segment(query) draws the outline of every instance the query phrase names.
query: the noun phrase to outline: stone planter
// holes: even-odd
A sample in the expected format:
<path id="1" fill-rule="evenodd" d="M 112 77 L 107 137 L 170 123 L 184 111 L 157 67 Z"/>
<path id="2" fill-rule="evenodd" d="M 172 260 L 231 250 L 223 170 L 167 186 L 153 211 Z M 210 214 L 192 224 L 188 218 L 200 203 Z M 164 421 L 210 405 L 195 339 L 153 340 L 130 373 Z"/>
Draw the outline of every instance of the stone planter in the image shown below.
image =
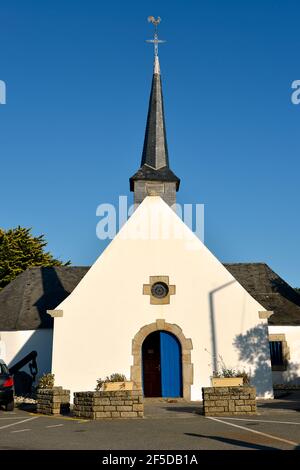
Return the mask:
<path id="1" fill-rule="evenodd" d="M 143 418 L 144 414 L 143 394 L 141 390 L 118 390 L 116 391 L 105 391 L 83 392 L 78 392 L 74 393 L 74 398 L 73 415 L 80 418 L 95 419 L 95 420 L 108 418 L 112 419 L 119 418 Z"/>
<path id="2" fill-rule="evenodd" d="M 256 391 L 255 387 L 245 386 L 239 387 L 236 386 L 232 387 L 208 387 L 202 388 L 203 404 L 203 414 L 206 416 L 223 416 L 256 414 L 257 410 L 256 405 Z"/>
<path id="3" fill-rule="evenodd" d="M 214 387 L 226 387 L 243 386 L 243 377 L 227 377 L 221 378 L 217 377 L 213 377 L 212 379 L 211 377 L 211 386 Z"/>
<path id="4" fill-rule="evenodd" d="M 54 387 L 50 389 L 37 389 L 37 413 L 46 414 L 51 414 L 53 415 L 58 414 L 65 413 L 69 412 L 70 406 L 70 390 L 65 390 L 61 387 Z"/>
<path id="5" fill-rule="evenodd" d="M 131 381 L 124 381 L 122 382 L 108 382 L 104 383 L 102 388 L 104 392 L 105 391 L 112 391 L 133 390 L 133 385 L 135 384 Z"/>

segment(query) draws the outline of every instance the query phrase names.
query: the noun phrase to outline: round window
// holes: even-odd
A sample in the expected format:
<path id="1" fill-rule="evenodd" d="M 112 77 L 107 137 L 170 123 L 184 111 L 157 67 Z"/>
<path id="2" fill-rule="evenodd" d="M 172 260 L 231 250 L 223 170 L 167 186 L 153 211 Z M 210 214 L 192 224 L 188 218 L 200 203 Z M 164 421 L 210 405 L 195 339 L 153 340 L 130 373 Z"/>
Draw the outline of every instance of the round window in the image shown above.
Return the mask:
<path id="1" fill-rule="evenodd" d="M 169 292 L 169 288 L 167 284 L 163 282 L 157 282 L 153 284 L 151 288 L 151 292 L 153 296 L 160 299 L 165 297 L 167 296 Z"/>

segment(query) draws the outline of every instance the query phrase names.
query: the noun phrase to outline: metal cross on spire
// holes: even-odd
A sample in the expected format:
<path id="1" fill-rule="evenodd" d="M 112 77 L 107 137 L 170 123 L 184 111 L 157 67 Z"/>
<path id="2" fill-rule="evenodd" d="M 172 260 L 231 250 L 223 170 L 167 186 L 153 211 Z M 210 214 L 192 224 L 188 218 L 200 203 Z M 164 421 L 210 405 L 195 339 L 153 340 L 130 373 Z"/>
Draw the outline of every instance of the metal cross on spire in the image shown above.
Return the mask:
<path id="1" fill-rule="evenodd" d="M 154 26 L 154 38 L 150 40 L 146 40 L 146 42 L 153 43 L 154 45 L 154 54 L 155 58 L 158 57 L 158 44 L 166 42 L 166 41 L 158 39 L 158 31 L 157 31 L 159 23 L 161 22 L 161 18 L 159 17 L 158 16 L 156 20 L 153 16 L 149 16 L 148 18 L 148 22 L 151 22 Z"/>

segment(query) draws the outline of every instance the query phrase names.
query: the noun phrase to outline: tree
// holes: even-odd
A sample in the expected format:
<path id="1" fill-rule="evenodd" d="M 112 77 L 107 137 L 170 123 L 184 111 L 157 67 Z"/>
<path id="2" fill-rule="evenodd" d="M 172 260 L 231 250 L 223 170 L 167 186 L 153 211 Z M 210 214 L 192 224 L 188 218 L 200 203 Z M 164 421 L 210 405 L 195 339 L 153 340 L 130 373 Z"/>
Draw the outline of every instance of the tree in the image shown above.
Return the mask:
<path id="1" fill-rule="evenodd" d="M 296 290 L 300 295 L 300 288 L 294 288 L 294 290 Z"/>
<path id="2" fill-rule="evenodd" d="M 53 257 L 51 253 L 43 251 L 47 244 L 43 235 L 36 237 L 32 235 L 31 228 L 26 228 L 18 226 L 18 227 L 6 230 L 0 229 L 0 290 L 10 282 L 18 275 L 24 271 L 29 267 L 40 266 L 46 267 L 53 266 L 65 266 L 70 264 L 70 261 L 65 263 Z"/>

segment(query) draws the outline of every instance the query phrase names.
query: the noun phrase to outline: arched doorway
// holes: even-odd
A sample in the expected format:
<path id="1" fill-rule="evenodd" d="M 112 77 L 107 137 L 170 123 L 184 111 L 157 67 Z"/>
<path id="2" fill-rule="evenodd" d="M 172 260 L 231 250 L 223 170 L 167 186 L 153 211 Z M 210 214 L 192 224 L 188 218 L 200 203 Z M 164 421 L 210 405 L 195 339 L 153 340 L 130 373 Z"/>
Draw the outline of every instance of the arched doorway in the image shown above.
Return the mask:
<path id="1" fill-rule="evenodd" d="M 166 331 L 154 331 L 146 337 L 142 345 L 142 373 L 144 397 L 182 397 L 182 356 L 181 345 L 176 336 Z"/>

